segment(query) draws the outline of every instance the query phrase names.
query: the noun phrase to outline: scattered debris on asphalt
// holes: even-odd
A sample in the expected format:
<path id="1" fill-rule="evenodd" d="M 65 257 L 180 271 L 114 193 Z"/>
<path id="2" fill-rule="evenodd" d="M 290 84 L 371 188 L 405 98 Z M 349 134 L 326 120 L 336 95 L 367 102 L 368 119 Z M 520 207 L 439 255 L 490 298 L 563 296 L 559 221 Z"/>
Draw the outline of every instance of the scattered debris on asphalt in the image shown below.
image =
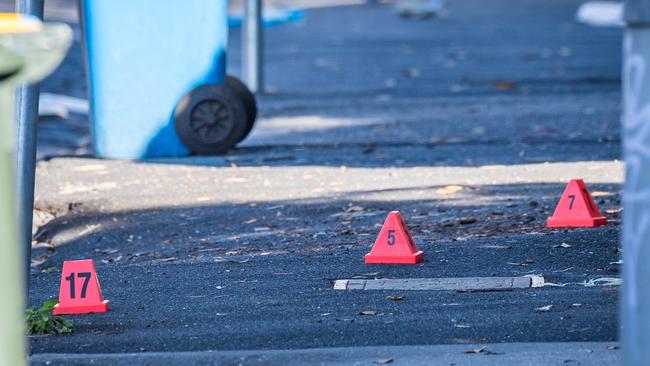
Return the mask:
<path id="1" fill-rule="evenodd" d="M 437 189 L 435 192 L 437 194 L 444 195 L 448 195 L 457 193 L 463 190 L 463 186 L 454 185 L 450 185 L 442 188 Z"/>
<path id="2" fill-rule="evenodd" d="M 537 312 L 547 312 L 551 311 L 554 307 L 553 305 L 547 305 L 545 306 L 539 307 L 534 310 Z"/>
<path id="3" fill-rule="evenodd" d="M 552 248 L 572 248 L 573 246 L 567 243 L 563 242 L 561 244 L 553 245 Z"/>
<path id="4" fill-rule="evenodd" d="M 395 360 L 392 358 L 384 358 L 373 361 L 376 364 L 388 364 L 393 362 Z"/>
<path id="5" fill-rule="evenodd" d="M 358 315 L 368 316 L 372 316 L 379 315 L 378 311 L 370 310 L 359 311 Z"/>

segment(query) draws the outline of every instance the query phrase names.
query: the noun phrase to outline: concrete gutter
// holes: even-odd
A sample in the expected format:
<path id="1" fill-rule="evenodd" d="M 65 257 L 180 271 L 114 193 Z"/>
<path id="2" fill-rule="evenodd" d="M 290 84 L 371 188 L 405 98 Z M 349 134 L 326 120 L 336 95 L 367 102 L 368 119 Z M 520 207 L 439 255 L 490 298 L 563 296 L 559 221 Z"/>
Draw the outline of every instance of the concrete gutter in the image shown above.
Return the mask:
<path id="1" fill-rule="evenodd" d="M 116 366 L 151 365 L 163 366 L 168 365 L 322 365 L 368 365 L 379 364 L 402 365 L 433 365 L 479 366 L 490 365 L 513 366 L 570 365 L 613 366 L 622 364 L 619 346 L 616 342 L 577 342 L 573 343 L 518 343 L 415 346 L 389 346 L 342 348 L 326 348 L 293 350 L 181 352 L 102 354 L 38 354 L 31 357 L 31 365 L 112 365 Z"/>

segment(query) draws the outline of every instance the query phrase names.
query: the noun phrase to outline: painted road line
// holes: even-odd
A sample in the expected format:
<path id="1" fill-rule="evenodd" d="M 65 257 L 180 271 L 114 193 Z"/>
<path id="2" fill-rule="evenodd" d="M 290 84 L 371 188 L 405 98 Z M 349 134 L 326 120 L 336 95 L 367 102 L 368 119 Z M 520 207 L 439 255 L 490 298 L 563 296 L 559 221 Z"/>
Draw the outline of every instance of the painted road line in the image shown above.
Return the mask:
<path id="1" fill-rule="evenodd" d="M 477 277 L 455 278 L 424 278 L 402 279 L 343 279 L 334 281 L 333 290 L 418 290 L 441 291 L 493 291 L 519 289 L 544 286 L 544 278 L 540 276 L 527 276 L 525 277 Z"/>

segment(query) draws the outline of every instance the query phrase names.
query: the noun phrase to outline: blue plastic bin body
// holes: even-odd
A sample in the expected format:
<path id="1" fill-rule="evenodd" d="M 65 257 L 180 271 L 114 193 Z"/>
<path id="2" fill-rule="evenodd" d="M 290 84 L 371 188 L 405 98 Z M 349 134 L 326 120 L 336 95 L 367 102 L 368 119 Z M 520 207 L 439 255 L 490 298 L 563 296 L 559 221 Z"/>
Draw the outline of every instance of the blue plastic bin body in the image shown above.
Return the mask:
<path id="1" fill-rule="evenodd" d="M 225 55 L 228 33 L 226 0 L 80 0 L 86 56 L 93 141 L 97 156 L 109 158 L 126 159 L 183 156 L 189 154 L 189 150 L 180 142 L 173 125 L 173 112 L 180 99 L 192 89 L 202 84 L 222 83 L 225 76 Z"/>

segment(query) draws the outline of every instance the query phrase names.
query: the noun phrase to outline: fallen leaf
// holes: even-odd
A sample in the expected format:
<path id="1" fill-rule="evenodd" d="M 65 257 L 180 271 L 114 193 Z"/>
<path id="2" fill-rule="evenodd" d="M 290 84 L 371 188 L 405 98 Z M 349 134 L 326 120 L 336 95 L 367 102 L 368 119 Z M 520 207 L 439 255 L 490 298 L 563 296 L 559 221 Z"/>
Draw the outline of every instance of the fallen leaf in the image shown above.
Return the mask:
<path id="1" fill-rule="evenodd" d="M 32 244 L 32 248 L 37 249 L 42 248 L 51 249 L 55 247 L 52 244 L 44 242 L 33 242 Z"/>
<path id="2" fill-rule="evenodd" d="M 463 186 L 453 185 L 449 185 L 442 188 L 437 189 L 435 192 L 436 194 L 445 195 L 453 194 L 459 192 L 463 190 Z"/>
<path id="3" fill-rule="evenodd" d="M 503 353 L 498 353 L 488 350 L 485 346 L 480 348 L 475 348 L 467 350 L 463 353 L 474 354 L 494 355 L 498 355 Z"/>
<path id="4" fill-rule="evenodd" d="M 557 245 L 553 245 L 552 248 L 570 248 L 573 246 L 567 243 L 563 242 L 562 243 Z"/>
<path id="5" fill-rule="evenodd" d="M 534 260 L 530 259 L 526 259 L 525 261 L 519 263 L 513 262 L 507 262 L 507 264 L 515 266 L 527 266 L 527 265 L 535 263 Z"/>
<path id="6" fill-rule="evenodd" d="M 494 88 L 498 90 L 502 90 L 506 91 L 508 90 L 512 90 L 516 88 L 516 83 L 509 81 L 500 81 L 495 84 L 494 83 Z"/>
<path id="7" fill-rule="evenodd" d="M 31 267 L 37 267 L 41 265 L 47 261 L 47 258 L 43 257 L 44 258 L 32 259 L 31 262 Z"/>
<path id="8" fill-rule="evenodd" d="M 363 310 L 365 311 L 361 311 L 357 314 L 361 315 L 366 316 L 374 316 L 378 314 L 376 311 L 370 310 Z"/>
<path id="9" fill-rule="evenodd" d="M 459 223 L 462 225 L 465 225 L 474 223 L 478 221 L 475 217 L 463 217 L 459 219 Z"/>
<path id="10" fill-rule="evenodd" d="M 536 312 L 550 312 L 553 307 L 553 305 L 547 305 L 535 309 Z"/>
<path id="11" fill-rule="evenodd" d="M 405 299 L 405 295 L 391 295 L 387 297 L 389 300 L 396 301 L 400 301 L 404 299 Z"/>
<path id="12" fill-rule="evenodd" d="M 485 352 L 486 349 L 485 345 L 484 347 L 476 348 L 472 348 L 465 351 L 464 352 L 464 353 L 469 354 L 477 354 Z"/>
<path id="13" fill-rule="evenodd" d="M 395 360 L 392 358 L 382 358 L 384 359 L 379 359 L 374 361 L 375 364 L 386 364 L 391 363 Z"/>
<path id="14" fill-rule="evenodd" d="M 46 211 L 36 209 L 33 210 L 32 229 L 32 235 L 35 235 L 37 233 L 38 229 L 44 226 L 56 218 L 54 215 Z"/>
<path id="15" fill-rule="evenodd" d="M 360 212 L 364 211 L 364 208 L 360 206 L 352 206 L 347 209 L 346 210 L 345 212 L 349 213 L 356 212 Z"/>
<path id="16" fill-rule="evenodd" d="M 456 224 L 451 220 L 448 219 L 443 221 L 439 224 L 443 227 L 452 227 Z"/>

